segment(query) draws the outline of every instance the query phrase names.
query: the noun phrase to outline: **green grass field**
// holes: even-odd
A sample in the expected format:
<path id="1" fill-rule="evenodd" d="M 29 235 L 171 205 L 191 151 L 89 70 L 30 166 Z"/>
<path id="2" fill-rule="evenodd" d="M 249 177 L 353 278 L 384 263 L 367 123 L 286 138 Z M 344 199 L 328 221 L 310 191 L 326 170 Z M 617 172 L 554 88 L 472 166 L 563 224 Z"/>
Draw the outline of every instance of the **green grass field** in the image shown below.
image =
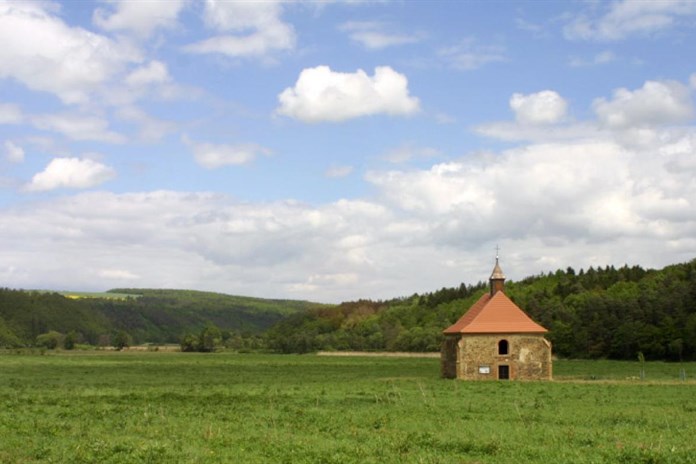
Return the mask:
<path id="1" fill-rule="evenodd" d="M 0 354 L 0 463 L 60 462 L 81 463 L 598 463 L 696 463 L 696 363 L 684 363 L 688 381 L 679 381 L 679 364 L 647 363 L 645 381 L 630 379 L 639 375 L 639 363 L 596 361 L 559 361 L 554 364 L 555 382 L 496 382 L 474 383 L 440 379 L 438 358 L 340 357 L 213 354 L 84 352 L 43 355 Z"/>

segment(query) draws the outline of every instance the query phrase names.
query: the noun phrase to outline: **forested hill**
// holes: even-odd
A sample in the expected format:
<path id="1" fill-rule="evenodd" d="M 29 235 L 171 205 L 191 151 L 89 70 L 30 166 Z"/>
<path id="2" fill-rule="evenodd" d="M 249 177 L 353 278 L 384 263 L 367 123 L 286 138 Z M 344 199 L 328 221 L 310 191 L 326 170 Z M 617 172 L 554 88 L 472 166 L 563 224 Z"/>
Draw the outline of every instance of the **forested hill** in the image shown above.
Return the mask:
<path id="1" fill-rule="evenodd" d="M 696 260 L 687 263 L 669 266 L 659 270 L 647 270 L 637 266 L 616 268 L 612 266 L 576 271 L 572 268 L 530 277 L 518 282 L 506 282 L 505 293 L 533 318 L 548 329 L 554 353 L 564 357 L 628 359 L 635 360 L 639 351 L 648 359 L 696 359 Z M 363 300 L 344 303 L 334 308 L 319 308 L 296 314 L 278 323 L 268 331 L 266 339 L 271 347 L 281 352 L 302 352 L 320 350 L 363 350 L 438 351 L 442 337 L 442 330 L 458 319 L 488 288 L 487 282 L 468 285 L 382 302 Z"/>
<path id="2" fill-rule="evenodd" d="M 319 350 L 438 351 L 442 338 L 442 330 L 458 319 L 488 288 L 487 281 L 386 301 L 359 300 L 338 305 L 323 305 L 302 301 L 261 299 L 185 290 L 114 289 L 108 293 L 113 297 L 70 298 L 57 293 L 0 289 L 0 346 L 36 346 L 41 337 L 51 334 L 94 345 L 106 344 L 111 336 L 124 334 L 135 343 L 179 343 L 184 335 L 198 333 L 210 325 L 219 328 L 231 347 L 269 348 L 281 352 L 306 352 Z M 506 283 L 506 294 L 533 318 L 548 329 L 554 353 L 561 357 L 635 359 L 640 351 L 647 359 L 696 360 L 696 260 L 656 270 L 647 270 L 637 266 L 594 268 L 576 271 L 570 268 Z"/>
<path id="3" fill-rule="evenodd" d="M 311 302 L 288 300 L 273 300 L 234 296 L 216 293 L 182 290 L 115 289 L 98 298 L 70 298 L 57 293 L 0 289 L 0 346 L 33 346 L 40 335 L 52 332 L 63 334 L 74 333 L 79 341 L 95 345 L 107 343 L 109 338 L 119 332 L 126 333 L 134 343 L 178 343 L 184 334 L 199 331 L 207 325 L 213 325 L 225 332 L 235 334 L 260 334 L 273 324 L 293 313 L 321 306 Z M 133 295 L 124 298 L 122 294 Z M 107 298 L 112 294 L 117 298 Z"/>

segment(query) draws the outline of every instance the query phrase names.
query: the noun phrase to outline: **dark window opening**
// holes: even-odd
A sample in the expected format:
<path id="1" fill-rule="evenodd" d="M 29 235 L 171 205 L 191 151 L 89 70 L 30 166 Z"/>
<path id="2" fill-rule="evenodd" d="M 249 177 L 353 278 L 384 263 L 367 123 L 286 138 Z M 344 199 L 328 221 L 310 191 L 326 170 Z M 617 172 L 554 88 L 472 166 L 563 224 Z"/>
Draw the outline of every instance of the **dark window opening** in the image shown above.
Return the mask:
<path id="1" fill-rule="evenodd" d="M 498 379 L 501 380 L 508 380 L 509 378 L 509 366 L 507 365 L 502 365 L 498 366 Z"/>
<path id="2" fill-rule="evenodd" d="M 498 344 L 498 354 L 501 355 L 508 355 L 509 351 L 509 345 L 507 340 L 500 340 Z"/>

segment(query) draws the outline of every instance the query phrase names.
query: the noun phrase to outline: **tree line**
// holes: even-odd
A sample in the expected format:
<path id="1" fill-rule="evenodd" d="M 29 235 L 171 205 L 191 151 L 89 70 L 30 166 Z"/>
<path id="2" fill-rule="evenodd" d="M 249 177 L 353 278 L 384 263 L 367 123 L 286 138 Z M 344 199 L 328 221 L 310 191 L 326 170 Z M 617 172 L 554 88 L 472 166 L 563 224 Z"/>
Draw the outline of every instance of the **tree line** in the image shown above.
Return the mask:
<path id="1" fill-rule="evenodd" d="M 0 288 L 0 347 L 34 347 L 71 349 L 78 345 L 123 347 L 127 344 L 165 344 L 180 343 L 188 335 L 210 326 L 218 327 L 222 334 L 223 345 L 240 349 L 249 349 L 257 346 L 260 335 L 269 327 L 290 314 L 320 305 L 304 301 L 263 299 L 185 290 L 129 289 L 114 289 L 109 293 L 133 295 L 126 298 L 68 298 L 59 293 L 5 289 Z"/>
<path id="2" fill-rule="evenodd" d="M 88 298 L 74 300 L 55 293 L 0 289 L 0 347 L 36 347 L 72 349 L 79 345 L 124 347 L 130 344 L 155 343 L 178 343 L 184 351 L 215 351 L 222 348 L 243 351 L 268 350 L 285 353 L 302 353 L 325 350 L 394 351 L 439 351 L 443 330 L 457 320 L 489 288 L 486 281 L 383 301 L 359 300 L 330 305 L 290 300 L 270 300 L 182 290 L 115 289 L 115 293 L 132 294 L 136 297 L 121 299 Z M 505 293 L 536 321 L 546 327 L 555 355 L 571 358 L 635 359 L 640 352 L 645 359 L 696 360 L 696 260 L 655 270 L 632 266 L 558 270 L 506 283 Z"/>
<path id="3" fill-rule="evenodd" d="M 688 263 L 673 265 L 660 270 L 647 270 L 637 266 L 590 268 L 576 272 L 571 268 L 529 277 L 518 282 L 507 282 L 505 289 L 507 295 L 531 317 L 549 330 L 548 335 L 556 355 L 571 358 L 635 359 L 639 352 L 647 359 L 682 360 L 696 360 L 696 259 Z M 474 285 L 467 285 L 386 301 L 361 300 L 343 303 L 334 308 L 320 308 L 296 314 L 278 323 L 266 332 L 268 348 L 281 352 L 307 352 L 321 350 L 438 351 L 442 338 L 442 330 L 457 320 L 488 288 L 487 283 L 480 282 Z"/>

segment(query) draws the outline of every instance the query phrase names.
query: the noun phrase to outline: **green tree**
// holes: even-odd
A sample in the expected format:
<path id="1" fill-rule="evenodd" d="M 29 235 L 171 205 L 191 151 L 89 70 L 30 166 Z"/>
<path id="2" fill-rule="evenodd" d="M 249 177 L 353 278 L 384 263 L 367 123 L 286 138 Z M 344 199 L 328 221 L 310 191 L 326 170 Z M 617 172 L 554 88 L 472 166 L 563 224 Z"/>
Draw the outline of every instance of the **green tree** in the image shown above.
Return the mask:
<path id="1" fill-rule="evenodd" d="M 7 325 L 4 319 L 0 313 L 0 347 L 14 347 L 21 346 L 21 342 L 19 338 Z M 0 309 L 3 302 L 2 295 L 3 292 L 0 289 Z"/>
<path id="2" fill-rule="evenodd" d="M 56 331 L 49 331 L 49 332 L 41 334 L 36 337 L 36 346 L 41 347 L 48 349 L 56 349 L 61 343 L 63 339 L 63 334 Z"/>
<path id="3" fill-rule="evenodd" d="M 214 325 L 208 324 L 201 332 L 199 338 L 199 351 L 204 352 L 212 352 L 222 345 L 222 334 L 219 328 Z"/>
<path id="4" fill-rule="evenodd" d="M 192 334 L 186 334 L 181 340 L 180 344 L 180 348 L 182 352 L 195 352 L 199 351 L 199 337 Z"/>
<path id="5" fill-rule="evenodd" d="M 129 334 L 123 330 L 118 330 L 112 339 L 113 346 L 119 351 L 129 346 L 132 342 L 131 338 Z"/>
<path id="6" fill-rule="evenodd" d="M 78 341 L 78 335 L 75 330 L 71 330 L 71 331 L 67 333 L 63 341 L 63 346 L 65 350 L 72 350 L 76 347 L 75 346 Z"/>

